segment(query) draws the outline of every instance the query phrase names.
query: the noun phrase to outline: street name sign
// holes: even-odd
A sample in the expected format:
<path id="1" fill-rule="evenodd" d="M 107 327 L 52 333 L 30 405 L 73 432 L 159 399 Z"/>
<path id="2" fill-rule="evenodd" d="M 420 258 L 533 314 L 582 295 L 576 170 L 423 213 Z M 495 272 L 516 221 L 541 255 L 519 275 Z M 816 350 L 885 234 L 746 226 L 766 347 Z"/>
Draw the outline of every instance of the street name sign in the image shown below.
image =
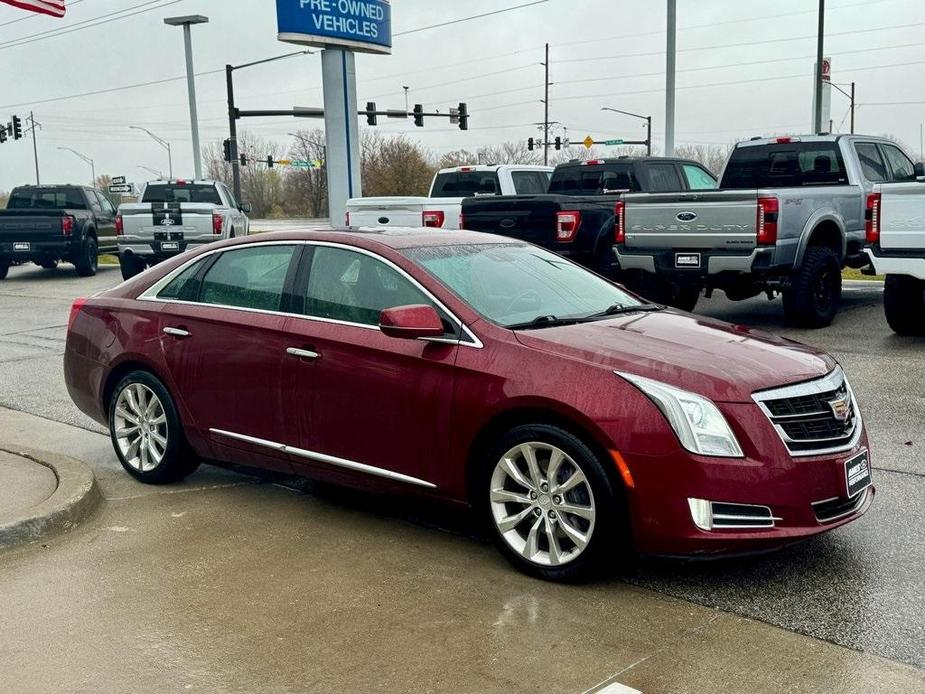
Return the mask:
<path id="1" fill-rule="evenodd" d="M 391 6 L 387 0 L 277 0 L 278 39 L 285 42 L 322 47 L 338 47 L 360 52 L 390 54 L 392 45 L 391 18 Z"/>
<path id="2" fill-rule="evenodd" d="M 623 145 L 625 140 L 621 139 L 611 139 L 606 141 L 605 140 L 604 145 L 610 146 Z"/>

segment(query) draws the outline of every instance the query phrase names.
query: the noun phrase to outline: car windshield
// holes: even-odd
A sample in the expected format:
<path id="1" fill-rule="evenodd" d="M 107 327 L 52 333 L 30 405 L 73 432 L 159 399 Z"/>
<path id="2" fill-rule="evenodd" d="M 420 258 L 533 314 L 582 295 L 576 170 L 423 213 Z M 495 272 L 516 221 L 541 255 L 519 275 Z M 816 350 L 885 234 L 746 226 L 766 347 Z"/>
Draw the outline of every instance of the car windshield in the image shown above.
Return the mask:
<path id="1" fill-rule="evenodd" d="M 556 323 L 604 317 L 609 312 L 646 306 L 623 290 L 564 258 L 528 244 L 510 243 L 422 247 L 406 250 L 405 255 L 422 267 L 487 319 L 504 327 L 539 327 Z"/>
<path id="2" fill-rule="evenodd" d="M 208 184 L 168 184 L 166 185 L 148 185 L 144 193 L 142 203 L 201 203 L 222 205 L 216 186 Z"/>

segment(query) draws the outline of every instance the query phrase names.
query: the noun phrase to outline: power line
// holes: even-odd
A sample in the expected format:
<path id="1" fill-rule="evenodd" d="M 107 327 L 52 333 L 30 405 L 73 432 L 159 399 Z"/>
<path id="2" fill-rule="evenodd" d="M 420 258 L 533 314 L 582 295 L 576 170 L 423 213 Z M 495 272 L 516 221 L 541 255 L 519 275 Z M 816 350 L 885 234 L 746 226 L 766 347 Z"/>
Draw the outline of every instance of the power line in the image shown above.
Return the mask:
<path id="1" fill-rule="evenodd" d="M 548 2 L 550 0 L 534 0 L 534 1 L 519 5 L 500 9 L 476 15 L 450 20 L 445 22 L 395 33 L 393 34 L 393 38 L 407 35 L 436 28 L 443 27 L 486 17 L 508 12 Z"/>

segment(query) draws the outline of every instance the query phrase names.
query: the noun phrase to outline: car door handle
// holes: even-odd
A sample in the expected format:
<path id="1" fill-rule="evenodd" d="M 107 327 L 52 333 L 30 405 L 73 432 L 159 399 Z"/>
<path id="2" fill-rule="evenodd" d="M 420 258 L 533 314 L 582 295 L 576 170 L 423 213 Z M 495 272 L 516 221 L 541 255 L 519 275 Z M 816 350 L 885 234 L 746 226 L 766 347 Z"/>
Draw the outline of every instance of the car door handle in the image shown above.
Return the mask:
<path id="1" fill-rule="evenodd" d="M 178 337 L 189 337 L 190 333 L 186 330 L 178 328 L 167 327 L 163 328 L 163 333 L 173 336 Z"/>
<path id="2" fill-rule="evenodd" d="M 318 353 L 310 350 L 291 347 L 286 350 L 287 354 L 303 359 L 318 359 L 321 355 Z"/>

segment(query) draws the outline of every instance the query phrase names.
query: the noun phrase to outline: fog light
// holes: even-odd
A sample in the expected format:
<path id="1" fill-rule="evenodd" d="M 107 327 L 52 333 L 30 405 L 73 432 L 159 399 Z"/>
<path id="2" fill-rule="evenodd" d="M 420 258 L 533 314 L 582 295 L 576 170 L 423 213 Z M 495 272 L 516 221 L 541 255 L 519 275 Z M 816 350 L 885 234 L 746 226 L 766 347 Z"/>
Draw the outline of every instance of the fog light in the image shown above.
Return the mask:
<path id="1" fill-rule="evenodd" d="M 710 501 L 701 499 L 689 498 L 688 501 L 693 521 L 697 527 L 705 531 L 710 531 L 712 528 L 712 506 Z"/>

